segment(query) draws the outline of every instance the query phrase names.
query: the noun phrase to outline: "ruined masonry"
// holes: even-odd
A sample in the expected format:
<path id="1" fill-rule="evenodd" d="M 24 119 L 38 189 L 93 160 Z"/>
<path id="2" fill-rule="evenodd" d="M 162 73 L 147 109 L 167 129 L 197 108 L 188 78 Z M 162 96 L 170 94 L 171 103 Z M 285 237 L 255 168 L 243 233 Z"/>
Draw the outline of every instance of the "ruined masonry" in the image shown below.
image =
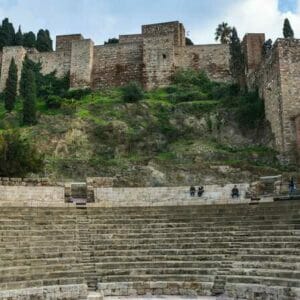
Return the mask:
<path id="1" fill-rule="evenodd" d="M 42 63 L 42 72 L 46 74 L 56 70 L 57 77 L 70 73 L 70 88 L 86 88 L 99 89 L 107 87 L 121 86 L 131 81 L 138 81 L 147 89 L 168 85 L 171 76 L 177 68 L 191 68 L 204 70 L 212 80 L 231 82 L 229 67 L 229 46 L 220 44 L 186 46 L 184 27 L 179 21 L 166 23 L 143 25 L 141 34 L 125 35 L 119 35 L 119 44 L 95 45 L 91 39 L 84 39 L 81 34 L 56 36 L 56 52 L 40 53 L 35 49 L 26 49 L 20 46 L 14 47 L 5 47 L 0 55 L 1 70 L 0 91 L 4 89 L 8 73 L 9 65 L 13 56 L 18 67 L 20 77 L 22 62 L 26 54 L 34 61 Z M 243 41 L 243 45 L 247 70 L 247 81 L 249 89 L 258 89 L 265 102 L 266 116 L 271 125 L 275 143 L 274 147 L 282 154 L 282 159 L 294 161 L 300 154 L 300 98 L 299 94 L 300 72 L 300 40 L 294 39 L 277 39 L 271 54 L 266 58 L 262 57 L 262 46 L 265 40 L 265 34 L 246 34 Z"/>

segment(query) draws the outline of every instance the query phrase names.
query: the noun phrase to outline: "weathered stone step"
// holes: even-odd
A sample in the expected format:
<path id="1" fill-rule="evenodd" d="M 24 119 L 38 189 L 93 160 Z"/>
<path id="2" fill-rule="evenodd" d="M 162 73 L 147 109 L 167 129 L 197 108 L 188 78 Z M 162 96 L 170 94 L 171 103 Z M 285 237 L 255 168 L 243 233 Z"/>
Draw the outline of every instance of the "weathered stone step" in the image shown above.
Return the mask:
<path id="1" fill-rule="evenodd" d="M 269 277 L 257 276 L 245 276 L 235 275 L 237 276 L 232 275 L 228 275 L 226 279 L 227 283 L 240 283 L 253 284 L 257 284 L 269 286 L 278 286 L 291 287 L 295 287 L 300 288 L 300 282 L 298 279 L 282 278 Z"/>
<path id="2" fill-rule="evenodd" d="M 178 281 L 148 281 L 142 282 L 144 281 L 127 282 L 129 281 L 121 282 L 98 283 L 98 289 L 103 291 L 104 296 L 113 296 L 144 295 L 150 293 L 154 295 L 178 295 L 193 296 L 198 295 L 207 296 L 211 294 L 212 282 L 199 282 L 195 281 L 191 282 L 182 280 Z"/>
<path id="3" fill-rule="evenodd" d="M 266 277 L 281 278 L 296 279 L 300 281 L 300 270 L 288 270 L 274 269 L 270 270 L 261 268 L 254 268 L 256 269 L 248 268 L 231 268 L 229 277 L 230 276 L 234 275 L 235 276 L 239 276 L 237 275 L 244 276 L 261 276 Z"/>
<path id="4" fill-rule="evenodd" d="M 84 283 L 84 278 L 80 277 L 76 277 L 74 278 L 62 278 L 42 279 L 32 279 L 28 278 L 27 280 L 23 281 L 16 281 L 16 280 L 9 282 L 0 282 L 0 291 L 16 289 L 20 289 L 34 287 L 52 286 L 59 285 L 60 285 L 80 284 Z"/>
<path id="5" fill-rule="evenodd" d="M 145 282 L 154 281 L 174 281 L 179 282 L 177 281 L 198 282 L 213 282 L 215 277 L 214 275 L 197 275 L 175 274 L 167 274 L 165 275 L 130 275 L 132 276 L 123 275 L 125 276 L 119 275 L 101 276 L 101 282 L 127 282 L 125 281 L 132 282 L 137 281 L 137 282 L 141 281 Z"/>
<path id="6" fill-rule="evenodd" d="M 202 248 L 180 249 L 161 248 L 162 249 L 138 249 L 122 250 L 124 249 L 116 250 L 112 250 L 94 251 L 94 255 L 98 257 L 103 256 L 130 256 L 135 255 L 133 256 L 156 255 L 187 255 L 198 254 L 196 255 L 204 254 L 208 255 L 215 254 L 225 254 L 232 253 L 228 249 Z M 249 248 L 240 249 L 238 254 L 242 256 L 246 254 L 257 255 L 300 255 L 300 249 L 284 249 L 286 248 L 277 249 Z"/>
<path id="7" fill-rule="evenodd" d="M 283 249 L 288 251 L 297 249 L 300 251 L 300 242 L 292 242 L 284 243 L 280 242 L 264 243 L 260 242 L 256 243 L 252 242 L 253 243 L 243 242 L 239 243 L 229 242 L 205 242 L 207 243 L 195 241 L 190 243 L 182 241 L 179 239 L 171 242 L 157 241 L 155 244 L 155 241 L 142 243 L 138 241 L 119 244 L 112 241 L 110 243 L 99 245 L 98 244 L 94 246 L 95 252 L 104 251 L 110 249 L 115 251 L 120 250 L 141 250 L 168 249 L 193 249 L 197 248 L 200 249 L 211 248 L 223 250 L 229 249 L 231 247 L 237 249 L 241 248 L 243 252 L 244 250 L 249 248 L 262 249 Z"/>
<path id="8" fill-rule="evenodd" d="M 270 299 L 287 300 L 296 300 L 300 299 L 300 289 L 298 288 L 279 286 L 273 285 L 269 286 L 261 284 L 243 283 L 232 283 L 226 282 L 226 289 L 225 300 L 227 296 L 231 299 L 258 299 L 256 298 L 265 299 L 267 295 Z"/>
<path id="9" fill-rule="evenodd" d="M 23 288 L 10 290 L 0 290 L 0 300 L 15 299 L 25 300 L 40 299 L 45 299 L 45 295 L 47 295 L 48 299 L 54 299 L 75 300 L 73 299 L 80 300 L 86 300 L 87 294 L 87 288 L 85 284 L 72 284 L 68 285 L 57 285 L 38 287 Z"/>
<path id="10" fill-rule="evenodd" d="M 151 267 L 147 268 L 142 268 L 120 269 L 96 269 L 97 275 L 105 278 L 108 276 L 129 276 L 127 277 L 136 276 L 142 276 L 147 275 L 151 276 L 164 275 L 176 275 L 174 276 L 181 275 L 179 276 L 185 275 L 189 276 L 194 275 L 216 275 L 218 270 L 217 268 L 190 268 L 186 267 L 170 268 L 154 268 Z"/>
<path id="11" fill-rule="evenodd" d="M 17 259 L 12 256 L 10 257 L 6 257 L 6 259 L 1 259 L 0 262 L 0 268 L 9 267 L 19 267 L 17 266 L 26 267 L 31 267 L 40 266 L 47 265 L 45 266 L 60 265 L 71 265 L 76 263 L 77 264 L 79 260 L 78 257 L 72 256 L 65 257 L 61 257 L 42 259 L 32 259 L 34 258 L 28 259 L 27 257 L 22 259 Z"/>
<path id="12" fill-rule="evenodd" d="M 103 234 L 101 229 L 96 230 L 96 233 L 92 233 L 90 236 L 94 241 L 113 238 L 118 239 L 122 239 L 157 238 L 175 238 L 183 236 L 184 237 L 194 237 L 196 236 L 206 238 L 227 238 L 225 237 L 243 238 L 247 237 L 248 238 L 275 237 L 300 237 L 300 230 L 284 230 L 268 231 L 264 230 L 248 231 L 227 231 L 225 236 L 224 232 L 220 232 L 202 231 L 196 228 L 188 230 L 187 232 L 186 228 L 177 228 L 176 231 L 164 230 L 163 228 L 160 232 L 158 229 L 154 231 L 144 231 L 142 228 L 140 231 L 136 230 L 132 231 L 120 230 L 115 231 L 115 230 L 107 231 L 106 229 Z"/>

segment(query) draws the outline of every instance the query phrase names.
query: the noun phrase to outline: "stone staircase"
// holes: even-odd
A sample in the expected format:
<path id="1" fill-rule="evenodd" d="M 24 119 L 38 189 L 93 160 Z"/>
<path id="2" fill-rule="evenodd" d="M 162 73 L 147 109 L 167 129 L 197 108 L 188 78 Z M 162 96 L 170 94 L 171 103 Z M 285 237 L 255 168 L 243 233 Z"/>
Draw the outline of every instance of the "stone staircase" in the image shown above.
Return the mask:
<path id="1" fill-rule="evenodd" d="M 22 297 L 23 293 L 49 293 L 52 299 L 87 299 L 87 285 L 90 291 L 101 290 L 107 296 L 119 296 L 152 294 L 157 295 L 198 295 L 205 296 L 216 295 L 236 299 L 272 299 L 281 300 L 300 299 L 300 202 L 290 202 L 262 203 L 256 206 L 243 204 L 229 205 L 154 207 L 101 208 L 87 206 L 87 209 L 65 208 L 1 208 L 0 216 L 0 299 L 34 299 L 26 296 Z"/>

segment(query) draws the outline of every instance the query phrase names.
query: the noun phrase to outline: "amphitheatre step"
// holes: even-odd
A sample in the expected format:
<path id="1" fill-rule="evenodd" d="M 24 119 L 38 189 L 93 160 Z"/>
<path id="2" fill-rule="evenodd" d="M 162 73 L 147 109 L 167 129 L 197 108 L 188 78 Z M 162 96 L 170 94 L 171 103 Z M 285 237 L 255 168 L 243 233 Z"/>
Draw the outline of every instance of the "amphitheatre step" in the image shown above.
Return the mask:
<path id="1" fill-rule="evenodd" d="M 157 295 L 176 295 L 195 296 L 197 295 L 208 296 L 212 293 L 210 291 L 214 283 L 208 282 L 201 282 L 193 281 L 195 282 L 183 281 L 136 281 L 132 282 L 128 281 L 123 282 L 98 283 L 98 289 L 103 291 L 104 296 L 112 296 L 116 295 L 120 296 L 137 295 L 144 295 L 148 294 Z"/>
<path id="2" fill-rule="evenodd" d="M 87 294 L 87 288 L 85 284 L 73 284 L 69 285 L 56 285 L 39 287 L 21 288 L 6 290 L 0 290 L 0 300 L 15 299 L 29 300 L 34 299 L 45 299 L 45 295 L 47 295 L 47 299 L 54 299 L 75 300 L 73 299 L 80 300 L 86 300 Z"/>
<path id="3" fill-rule="evenodd" d="M 292 289 L 299 288 L 300 240 L 300 203 L 288 204 L 266 203 L 252 207 L 246 204 L 179 207 L 121 208 L 105 208 L 89 207 L 85 210 L 76 210 L 76 208 L 4 208 L 0 213 L 0 290 L 15 289 L 85 283 L 92 289 L 103 289 L 105 295 L 135 295 L 156 294 L 209 295 L 213 292 L 243 292 L 241 286 L 249 284 L 249 288 L 257 286 L 263 288 L 278 287 L 278 291 L 288 287 Z"/>

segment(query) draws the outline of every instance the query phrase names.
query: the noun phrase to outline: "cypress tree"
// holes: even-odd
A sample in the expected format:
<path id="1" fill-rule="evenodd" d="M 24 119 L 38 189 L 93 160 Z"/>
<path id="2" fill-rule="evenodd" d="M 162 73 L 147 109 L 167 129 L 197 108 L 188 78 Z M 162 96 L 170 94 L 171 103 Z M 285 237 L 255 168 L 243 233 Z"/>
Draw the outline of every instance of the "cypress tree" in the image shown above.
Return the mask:
<path id="1" fill-rule="evenodd" d="M 47 30 L 40 29 L 37 35 L 36 47 L 39 52 L 46 52 L 51 51 L 53 50 L 52 45 L 52 40 L 51 40 L 49 31 Z"/>
<path id="2" fill-rule="evenodd" d="M 0 47 L 1 49 L 6 46 L 10 46 L 14 45 L 15 36 L 15 32 L 14 27 L 12 23 L 10 23 L 8 18 L 4 18 L 6 19 L 3 19 L 2 24 L 0 31 Z"/>
<path id="3" fill-rule="evenodd" d="M 18 30 L 15 36 L 15 45 L 18 46 L 22 46 L 23 44 L 23 35 L 21 30 L 21 26 L 19 26 Z"/>
<path id="4" fill-rule="evenodd" d="M 24 33 L 23 38 L 23 46 L 28 48 L 32 48 L 36 47 L 36 38 L 35 34 L 31 31 L 27 33 Z"/>
<path id="5" fill-rule="evenodd" d="M 284 38 L 294 38 L 294 32 L 292 28 L 288 19 L 286 18 L 284 21 L 283 32 Z"/>
<path id="6" fill-rule="evenodd" d="M 244 89 L 245 87 L 245 69 L 244 56 L 242 50 L 242 46 L 235 27 L 233 27 L 232 32 L 230 39 L 230 67 L 231 73 L 234 79 L 239 83 L 240 87 L 240 88 Z"/>
<path id="7" fill-rule="evenodd" d="M 5 109 L 9 112 L 11 112 L 14 108 L 16 100 L 17 94 L 17 86 L 18 82 L 17 67 L 14 58 L 12 58 L 9 69 L 8 76 L 6 83 L 6 86 L 4 92 L 4 97 Z"/>
<path id="8" fill-rule="evenodd" d="M 49 30 L 46 29 L 45 32 L 47 39 L 48 47 L 48 51 L 53 51 L 53 42 L 51 38 Z"/>
<path id="9" fill-rule="evenodd" d="M 26 125 L 33 125 L 37 123 L 36 114 L 36 88 L 35 75 L 33 70 L 29 69 L 26 72 L 26 76 L 25 80 L 26 84 L 24 91 L 23 102 L 23 124 Z"/>

